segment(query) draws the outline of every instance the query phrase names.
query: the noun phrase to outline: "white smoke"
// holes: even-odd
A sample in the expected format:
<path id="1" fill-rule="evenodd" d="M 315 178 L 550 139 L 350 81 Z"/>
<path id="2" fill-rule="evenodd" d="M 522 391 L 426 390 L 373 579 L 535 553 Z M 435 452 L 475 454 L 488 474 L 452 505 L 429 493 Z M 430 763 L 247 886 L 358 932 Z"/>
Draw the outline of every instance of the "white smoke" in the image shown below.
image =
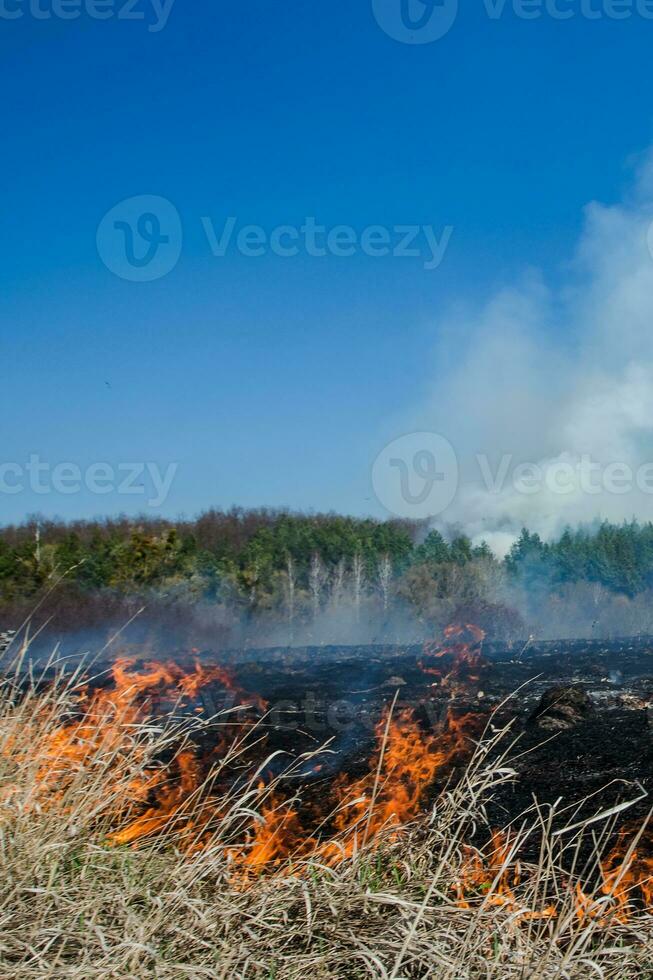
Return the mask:
<path id="1" fill-rule="evenodd" d="M 459 492 L 440 522 L 460 524 L 477 542 L 484 538 L 497 552 L 504 553 L 523 525 L 549 538 L 565 525 L 598 520 L 653 519 L 653 464 L 653 427 L 653 153 L 642 167 L 630 198 L 616 207 L 592 203 L 586 208 L 584 229 L 573 261 L 567 266 L 563 286 L 548 287 L 540 274 L 529 273 L 522 282 L 493 296 L 480 311 L 459 311 L 440 327 L 439 369 L 434 394 L 419 421 L 453 443 L 461 468 Z M 526 481 L 515 481 L 515 467 L 525 463 L 539 465 L 539 471 L 527 470 Z M 500 486 L 491 487 L 503 464 L 504 474 Z"/>

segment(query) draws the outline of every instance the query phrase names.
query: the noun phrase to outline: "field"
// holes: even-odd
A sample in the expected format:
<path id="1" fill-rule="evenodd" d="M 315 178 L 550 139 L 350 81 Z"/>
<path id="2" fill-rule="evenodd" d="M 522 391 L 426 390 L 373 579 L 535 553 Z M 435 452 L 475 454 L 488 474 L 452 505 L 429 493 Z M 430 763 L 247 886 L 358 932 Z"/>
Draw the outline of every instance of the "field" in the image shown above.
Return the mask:
<path id="1" fill-rule="evenodd" d="M 324 747 L 304 724 L 289 727 L 282 714 L 297 710 L 291 697 L 271 702 L 270 692 L 284 675 L 305 691 L 298 654 L 271 656 L 271 664 L 215 664 L 198 655 L 161 662 L 132 658 L 32 665 L 25 645 L 5 667 L 0 718 L 1 874 L 0 974 L 4 977 L 146 978 L 339 978 L 611 978 L 653 978 L 653 863 L 646 783 L 650 778 L 650 731 L 635 668 L 647 651 L 617 652 L 633 670 L 609 705 L 583 720 L 563 698 L 543 709 L 540 688 L 520 702 L 532 719 L 523 727 L 483 653 L 480 632 L 461 628 L 414 654 L 380 650 L 365 663 L 366 690 L 339 653 L 316 674 L 315 690 L 324 690 L 327 676 L 345 676 L 361 695 L 355 705 L 379 709 L 365 734 L 364 710 L 323 736 Z M 575 764 L 566 783 L 564 757 L 607 759 L 592 748 L 618 720 L 626 735 L 613 751 L 622 757 L 631 743 L 622 779 Z M 534 800 L 532 787 L 546 788 L 559 768 L 563 796 Z M 502 674 L 508 687 L 527 668 L 518 654 Z M 243 688 L 242 676 L 259 677 L 256 694 Z M 629 709 L 640 741 L 633 745 L 625 711 Z"/>

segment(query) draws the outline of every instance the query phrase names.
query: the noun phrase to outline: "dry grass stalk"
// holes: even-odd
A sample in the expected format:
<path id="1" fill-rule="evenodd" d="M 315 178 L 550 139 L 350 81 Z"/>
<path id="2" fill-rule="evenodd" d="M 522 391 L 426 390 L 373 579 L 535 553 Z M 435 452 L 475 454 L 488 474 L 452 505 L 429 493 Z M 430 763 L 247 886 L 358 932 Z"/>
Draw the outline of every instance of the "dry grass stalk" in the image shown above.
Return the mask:
<path id="1" fill-rule="evenodd" d="M 4 681 L 0 714 L 0 976 L 19 979 L 70 977 L 78 980 L 148 978 L 263 978 L 267 980 L 379 978 L 397 980 L 437 977 L 441 980 L 547 980 L 554 977 L 650 980 L 653 976 L 653 932 L 649 913 L 632 914 L 626 922 L 611 913 L 611 899 L 600 893 L 587 898 L 594 913 L 579 918 L 573 876 L 592 869 L 576 867 L 586 834 L 595 834 L 595 866 L 607 841 L 609 816 L 598 826 L 575 826 L 571 811 L 568 834 L 552 833 L 554 812 L 533 806 L 500 852 L 477 854 L 468 847 L 474 831 L 485 824 L 485 807 L 495 787 L 512 777 L 504 733 L 488 734 L 479 745 L 461 782 L 442 795 L 423 818 L 382 840 L 367 841 L 369 821 L 355 855 L 329 867 L 316 856 L 245 882 L 234 873 L 229 850 L 252 822 L 257 808 L 274 797 L 277 780 L 260 797 L 256 773 L 221 800 L 220 817 L 207 824 L 202 817 L 210 799 L 215 799 L 218 770 L 184 802 L 183 809 L 136 846 L 110 847 L 108 837 L 131 811 L 130 787 L 163 758 L 182 752 L 193 732 L 175 716 L 132 724 L 127 718 L 118 738 L 96 739 L 80 764 L 52 753 L 52 736 L 73 703 L 82 681 L 81 667 L 44 690 L 37 675 L 21 689 L 16 672 Z M 516 874 L 516 856 L 526 839 L 536 832 L 542 838 L 539 863 Z M 232 744 L 216 768 L 237 765 L 247 752 L 247 736 Z M 460 884 L 470 877 L 470 864 L 490 867 L 489 880 L 462 893 Z M 194 820 L 205 829 L 201 848 L 192 848 L 182 829 Z M 225 724 L 220 718 L 195 725 Z M 24 676 L 25 650 L 19 658 Z"/>

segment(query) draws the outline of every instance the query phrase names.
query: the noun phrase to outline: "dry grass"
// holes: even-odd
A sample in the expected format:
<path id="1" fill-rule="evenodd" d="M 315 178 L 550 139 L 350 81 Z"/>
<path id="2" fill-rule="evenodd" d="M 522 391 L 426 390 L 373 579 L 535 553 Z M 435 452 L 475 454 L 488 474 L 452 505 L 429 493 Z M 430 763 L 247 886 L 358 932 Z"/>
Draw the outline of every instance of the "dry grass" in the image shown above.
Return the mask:
<path id="1" fill-rule="evenodd" d="M 390 980 L 436 977 L 440 980 L 532 978 L 653 978 L 652 918 L 642 913 L 620 923 L 607 896 L 597 895 L 594 914 L 579 920 L 570 875 L 559 872 L 563 860 L 569 866 L 584 834 L 597 834 L 597 857 L 605 822 L 555 835 L 550 832 L 551 813 L 533 810 L 484 886 L 469 889 L 462 904 L 458 889 L 470 861 L 466 842 L 485 821 L 484 806 L 498 784 L 512 777 L 508 763 L 497 751 L 497 735 L 479 745 L 464 779 L 415 824 L 384 842 L 374 841 L 334 868 L 313 861 L 244 883 L 230 862 L 227 848 L 252 821 L 253 781 L 220 801 L 210 844 L 199 851 L 180 849 L 180 819 L 174 820 L 137 848 L 108 846 L 107 836 L 128 813 L 131 781 L 163 754 L 180 750 L 190 733 L 174 716 L 149 724 L 124 722 L 119 739 L 93 740 L 82 765 L 52 751 L 52 734 L 70 707 L 80 676 L 74 676 L 43 693 L 36 681 L 25 692 L 9 681 L 4 684 L 0 716 L 0 975 L 4 978 L 214 978 L 262 978 L 266 980 L 383 978 Z M 520 883 L 514 882 L 514 851 L 534 828 L 544 835 L 539 866 L 522 870 Z M 183 823 L 215 792 L 214 781 L 186 805 Z M 236 766 L 246 748 L 237 743 L 220 765 Z M 536 917 L 554 901 L 556 918 Z M 506 875 L 510 875 L 512 898 L 505 897 Z"/>

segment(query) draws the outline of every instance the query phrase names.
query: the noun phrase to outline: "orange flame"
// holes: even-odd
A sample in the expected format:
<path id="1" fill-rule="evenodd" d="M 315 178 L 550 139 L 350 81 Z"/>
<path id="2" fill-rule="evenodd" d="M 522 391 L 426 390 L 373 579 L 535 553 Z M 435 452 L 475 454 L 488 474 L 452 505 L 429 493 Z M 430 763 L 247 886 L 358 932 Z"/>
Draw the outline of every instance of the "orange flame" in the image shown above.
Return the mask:
<path id="1" fill-rule="evenodd" d="M 653 911 L 653 854 L 645 855 L 641 849 L 641 844 L 636 848 L 628 843 L 628 838 L 635 835 L 624 829 L 620 834 L 617 842 L 607 856 L 601 863 L 602 882 L 600 892 L 604 899 L 593 898 L 585 893 L 580 885 L 576 885 L 575 892 L 577 915 L 581 921 L 589 919 L 598 920 L 601 925 L 607 925 L 612 918 L 621 923 L 625 923 L 629 921 L 637 905 L 642 906 L 647 913 Z"/>
<path id="2" fill-rule="evenodd" d="M 5 748 L 5 752 L 22 753 L 38 760 L 37 788 L 29 804 L 42 807 L 62 800 L 79 772 L 100 770 L 113 828 L 108 839 L 111 844 L 133 846 L 174 826 L 181 846 L 191 850 L 207 842 L 209 821 L 221 815 L 221 797 L 203 798 L 201 807 L 194 806 L 210 765 L 224 756 L 228 742 L 226 735 L 203 754 L 190 740 L 167 763 L 154 764 L 134 737 L 140 723 L 185 702 L 201 701 L 205 687 L 214 684 L 231 694 L 235 704 L 245 702 L 264 712 L 267 702 L 238 688 L 233 672 L 221 666 L 205 666 L 196 661 L 191 669 L 172 662 L 137 662 L 122 657 L 113 664 L 110 684 L 100 687 L 80 686 L 67 720 L 55 726 L 33 722 L 33 738 Z M 451 706 L 441 727 L 435 731 L 424 726 L 411 708 L 399 707 L 395 714 L 387 705 L 375 731 L 375 744 L 362 775 L 354 779 L 342 771 L 316 805 L 303 807 L 261 784 L 258 789 L 259 816 L 247 818 L 243 840 L 223 847 L 235 880 L 246 882 L 265 872 L 284 873 L 311 858 L 334 865 L 364 848 L 398 840 L 404 827 L 425 810 L 437 784 L 445 780 L 456 765 L 466 762 L 484 719 L 480 714 L 455 712 Z M 521 908 L 518 897 L 523 872 L 510 836 L 494 831 L 490 848 L 483 853 L 468 847 L 454 896 L 457 906 L 468 909 L 475 898 L 506 908 L 519 921 L 554 919 L 559 914 L 554 904 L 535 910 Z M 587 895 L 578 884 L 574 889 L 578 920 L 627 921 L 635 905 L 653 906 L 653 856 L 626 846 L 625 834 L 602 863 L 601 900 Z M 483 631 L 471 625 L 450 627 L 445 632 L 445 644 L 425 643 L 421 668 L 453 697 L 476 679 L 484 664 L 482 653 Z M 130 757 L 136 771 L 128 784 L 105 763 L 109 757 Z"/>
<path id="3" fill-rule="evenodd" d="M 478 670 L 486 664 L 482 654 L 482 644 L 485 638 L 485 632 L 472 624 L 448 626 L 444 631 L 445 644 L 435 641 L 427 641 L 423 646 L 424 659 L 419 663 L 420 668 L 426 673 L 437 678 L 441 686 L 454 694 L 464 691 L 469 684 L 479 680 Z M 426 658 L 443 661 L 442 664 L 429 663 Z"/>
<path id="4" fill-rule="evenodd" d="M 467 849 L 467 858 L 463 866 L 460 877 L 454 887 L 458 907 L 467 909 L 471 907 L 470 900 L 474 895 L 484 899 L 489 905 L 502 907 L 514 915 L 515 921 L 520 922 L 543 920 L 557 918 L 556 907 L 550 904 L 539 910 L 525 910 L 518 900 L 515 889 L 519 886 L 522 880 L 522 871 L 520 862 L 513 853 L 513 845 L 509 835 L 500 830 L 493 830 L 489 852 L 484 855 L 473 849 Z"/>

